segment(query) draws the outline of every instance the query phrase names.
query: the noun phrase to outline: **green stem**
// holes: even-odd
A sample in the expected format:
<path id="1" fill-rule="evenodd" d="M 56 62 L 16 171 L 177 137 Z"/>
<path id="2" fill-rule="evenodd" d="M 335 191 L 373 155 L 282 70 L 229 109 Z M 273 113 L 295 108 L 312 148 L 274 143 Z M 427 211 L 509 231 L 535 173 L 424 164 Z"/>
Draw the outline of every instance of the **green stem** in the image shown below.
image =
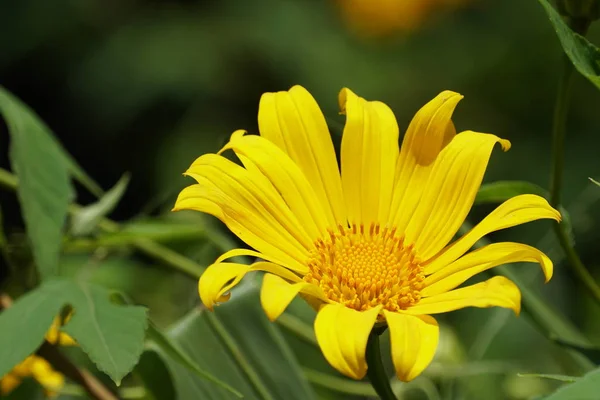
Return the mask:
<path id="1" fill-rule="evenodd" d="M 552 144 L 552 176 L 550 186 L 550 204 L 557 209 L 561 206 L 561 199 L 564 165 L 564 148 L 566 133 L 566 124 L 570 101 L 572 84 L 575 74 L 574 66 L 565 54 L 564 59 L 563 74 L 560 81 L 555 105 L 552 132 L 553 139 Z M 594 299 L 600 303 L 600 288 L 581 260 L 578 254 L 573 247 L 563 224 L 555 224 L 554 229 L 559 242 L 574 273 Z M 570 20 L 569 24 L 578 33 L 585 35 L 589 22 L 577 20 Z"/>
<path id="2" fill-rule="evenodd" d="M 132 241 L 131 245 L 137 250 L 159 261 L 196 279 L 202 274 L 205 268 L 192 260 L 168 248 L 148 239 L 141 238 Z M 0 186 L 13 191 L 17 190 L 18 186 L 18 180 L 16 176 L 7 170 L 0 168 Z M 114 221 L 104 218 L 97 224 L 102 231 L 114 233 L 120 231 L 120 225 Z M 70 215 L 77 212 L 83 207 L 77 204 L 71 204 L 68 209 Z"/>
<path id="3" fill-rule="evenodd" d="M 373 329 L 370 334 L 367 344 L 366 353 L 366 360 L 368 367 L 367 374 L 373 387 L 382 400 L 396 400 L 396 397 L 390 385 L 390 381 L 386 373 L 382 361 L 379 340 L 380 332 L 375 329 Z"/>

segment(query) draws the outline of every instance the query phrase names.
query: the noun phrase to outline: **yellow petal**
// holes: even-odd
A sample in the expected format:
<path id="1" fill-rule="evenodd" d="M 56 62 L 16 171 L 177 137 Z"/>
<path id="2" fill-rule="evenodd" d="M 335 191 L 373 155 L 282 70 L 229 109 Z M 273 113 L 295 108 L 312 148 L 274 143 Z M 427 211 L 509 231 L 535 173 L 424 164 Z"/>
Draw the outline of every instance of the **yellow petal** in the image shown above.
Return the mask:
<path id="1" fill-rule="evenodd" d="M 499 265 L 517 262 L 522 262 L 539 263 L 545 276 L 546 282 L 551 279 L 553 271 L 553 266 L 552 262 L 544 253 L 533 247 L 519 243 L 505 242 L 500 242 L 485 246 L 462 257 L 435 273 L 425 278 L 424 283 L 426 287 L 420 292 L 423 297 L 433 296 L 455 288 L 473 276 L 481 272 Z"/>
<path id="2" fill-rule="evenodd" d="M 452 139 L 456 134 L 451 119 L 453 111 L 463 96 L 451 91 L 444 91 L 424 106 L 416 113 L 409 126 L 403 140 L 396 169 L 396 175 L 390 219 L 400 232 L 404 230 L 419 202 L 424 190 L 433 166 L 433 162 L 437 157 L 439 153 Z"/>
<path id="3" fill-rule="evenodd" d="M 73 346 L 77 344 L 71 336 L 60 331 L 61 327 L 61 318 L 56 317 L 53 322 L 45 337 L 47 341 L 53 344 L 64 346 Z"/>
<path id="4" fill-rule="evenodd" d="M 4 376 L 5 377 L 0 378 L 0 394 L 5 395 L 9 393 L 21 384 L 21 379 L 17 376 L 13 374 L 9 373 Z"/>
<path id="5" fill-rule="evenodd" d="M 466 131 L 455 136 L 452 140 L 440 153 L 436 159 L 422 196 L 416 209 L 405 230 L 406 243 L 414 243 L 417 255 L 423 260 L 427 260 L 445 246 L 457 232 L 471 208 L 485 172 L 492 149 L 496 143 L 500 143 L 505 151 L 509 149 L 510 143 L 493 135 Z"/>
<path id="6" fill-rule="evenodd" d="M 60 391 L 64 385 L 65 379 L 63 375 L 53 369 L 51 365 L 44 359 L 40 357 L 36 357 L 31 369 L 32 375 L 44 388 L 49 394 L 53 395 Z"/>
<path id="7" fill-rule="evenodd" d="M 553 219 L 560 222 L 561 217 L 559 212 L 550 206 L 546 200 L 539 196 L 526 194 L 513 197 L 503 203 L 487 216 L 469 232 L 443 250 L 434 258 L 424 263 L 424 273 L 431 274 L 443 268 L 457 259 L 470 249 L 480 238 L 492 232 L 540 219 Z"/>
<path id="8" fill-rule="evenodd" d="M 238 200 L 203 178 L 195 177 L 204 183 L 190 186 L 182 190 L 178 197 L 174 210 L 190 209 L 207 213 L 212 215 L 224 222 L 231 231 L 247 244 L 262 253 L 266 258 L 270 257 L 279 261 L 282 265 L 300 272 L 307 272 L 307 268 L 303 263 L 308 257 L 308 250 L 300 248 L 298 242 L 291 240 L 289 236 L 281 234 L 280 225 L 278 229 L 273 222 L 268 220 L 257 210 L 250 207 L 246 200 Z"/>
<path id="9" fill-rule="evenodd" d="M 325 357 L 330 364 L 341 373 L 355 379 L 361 379 L 366 375 L 367 367 L 365 359 L 365 353 L 368 338 L 381 307 L 372 308 L 365 311 L 357 311 L 337 303 L 324 305 L 319 311 L 315 320 L 315 334 L 320 347 Z"/>
<path id="10" fill-rule="evenodd" d="M 299 282 L 291 284 L 287 281 L 276 275 L 270 274 L 265 274 L 263 280 L 260 296 L 262 306 L 267 316 L 271 321 L 275 321 L 285 310 L 294 298 L 301 292 L 317 298 L 322 301 L 328 301 L 320 287 L 306 282 Z"/>
<path id="11" fill-rule="evenodd" d="M 304 228 L 310 237 L 314 240 L 327 234 L 327 229 L 338 226 L 329 210 L 324 208 L 319 201 L 315 191 L 306 177 L 297 164 L 282 150 L 273 143 L 263 137 L 254 135 L 244 135 L 244 131 L 238 131 L 233 133 L 230 140 L 219 152 L 231 149 L 237 154 L 245 157 L 255 165 L 268 179 L 280 194 L 294 215 L 301 221 Z"/>
<path id="12" fill-rule="evenodd" d="M 251 265 L 240 264 L 236 263 L 220 263 L 210 265 L 201 276 L 199 280 L 198 289 L 200 297 L 203 303 L 208 309 L 212 310 L 217 303 L 225 302 L 229 299 L 230 295 L 229 291 L 240 282 L 243 277 L 249 272 L 254 271 L 266 271 L 281 276 L 290 281 L 298 282 L 300 279 L 296 274 L 285 268 L 269 262 L 258 262 Z"/>
<path id="13" fill-rule="evenodd" d="M 346 219 L 345 208 L 338 165 L 331 137 L 324 117 L 316 101 L 307 90 L 300 86 L 294 86 L 288 91 L 273 93 L 265 93 L 261 98 L 258 115 L 258 121 L 260 134 L 286 152 L 289 156 L 300 168 L 313 187 L 323 208 L 333 215 L 338 223 L 345 223 Z"/>
<path id="14" fill-rule="evenodd" d="M 497 306 L 511 309 L 518 315 L 520 311 L 520 304 L 521 294 L 517 286 L 510 280 L 502 276 L 495 276 L 489 280 L 462 288 L 457 289 L 430 297 L 423 298 L 414 306 L 413 306 L 401 312 L 414 315 L 435 314 L 447 312 L 467 307 L 475 307 L 484 308 Z"/>
<path id="15" fill-rule="evenodd" d="M 302 248 L 311 248 L 314 241 L 308 235 L 281 196 L 263 174 L 251 168 L 244 168 L 221 156 L 213 154 L 205 154 L 195 160 L 185 174 L 194 177 L 200 184 L 207 179 L 213 185 L 249 208 L 256 211 L 265 220 L 287 237 L 291 236 L 290 242 L 299 242 Z"/>
<path id="16" fill-rule="evenodd" d="M 347 117 L 341 144 L 342 184 L 346 201 L 349 223 L 368 225 L 373 222 L 378 222 L 383 225 L 388 222 L 395 176 L 395 168 L 399 151 L 398 144 L 399 130 L 394 114 L 385 104 L 375 101 L 368 102 L 348 89 L 343 89 L 339 96 L 340 109 Z"/>
<path id="17" fill-rule="evenodd" d="M 385 310 L 383 312 L 390 330 L 390 335 L 392 358 L 397 375 L 400 380 L 406 382 L 413 380 L 416 377 L 430 364 L 435 354 L 438 345 L 439 337 L 439 327 L 436 320 L 432 317 L 427 315 L 420 315 L 416 316 L 396 313 Z"/>

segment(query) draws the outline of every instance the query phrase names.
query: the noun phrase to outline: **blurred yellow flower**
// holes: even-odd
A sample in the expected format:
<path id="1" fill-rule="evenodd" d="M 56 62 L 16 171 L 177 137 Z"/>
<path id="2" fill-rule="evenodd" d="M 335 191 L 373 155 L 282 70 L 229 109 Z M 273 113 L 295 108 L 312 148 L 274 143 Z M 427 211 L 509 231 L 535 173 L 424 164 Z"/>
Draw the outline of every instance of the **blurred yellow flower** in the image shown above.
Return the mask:
<path id="1" fill-rule="evenodd" d="M 296 86 L 288 91 L 262 95 L 258 115 L 260 137 L 237 130 L 218 154 L 206 154 L 196 159 L 186 173 L 198 182 L 182 190 L 173 210 L 189 209 L 209 213 L 224 222 L 230 230 L 255 250 L 236 249 L 223 254 L 199 279 L 199 295 L 208 309 L 229 299 L 231 289 L 250 271 L 266 271 L 261 290 L 261 303 L 270 320 L 275 320 L 299 293 L 318 310 L 314 326 L 320 348 L 331 365 L 350 378 L 361 379 L 366 373 L 365 349 L 370 331 L 376 323 L 387 323 L 390 330 L 392 356 L 398 378 L 407 382 L 419 375 L 432 360 L 438 343 L 439 327 L 432 315 L 467 307 L 505 307 L 520 312 L 520 291 L 513 282 L 499 275 L 477 284 L 455 289 L 477 273 L 508 262 L 539 262 L 547 280 L 552 277 L 553 265 L 546 255 L 531 246 L 509 242 L 494 243 L 467 253 L 478 240 L 491 232 L 542 218 L 560 220 L 560 214 L 541 197 L 521 194 L 503 203 L 465 235 L 449 245 L 472 207 L 495 143 L 508 151 L 510 143 L 493 135 L 468 131 L 457 134 L 450 117 L 462 96 L 449 90 L 441 93 L 416 113 L 399 148 L 399 130 L 394 114 L 384 103 L 362 99 L 346 88 L 339 95 L 340 108 L 347 116 L 341 144 L 341 174 L 324 116 L 312 96 L 303 87 Z M 263 259 L 249 266 L 225 261 L 241 254 Z M 231 148 L 244 165 L 240 166 L 219 155 Z"/>
<path id="2" fill-rule="evenodd" d="M 64 385 L 65 378 L 62 374 L 54 370 L 50 364 L 43 358 L 36 355 L 32 355 L 13 368 L 13 370 L 0 379 L 0 394 L 5 395 L 9 393 L 21 384 L 25 378 L 31 377 L 37 381 L 44 389 L 47 396 L 52 397 L 56 396 Z M 61 323 L 60 318 L 55 318 L 49 330 L 46 335 L 46 340 L 54 345 L 69 346 L 77 344 L 70 336 L 60 331 Z"/>
<path id="3" fill-rule="evenodd" d="M 433 13 L 442 9 L 450 10 L 467 2 L 467 0 L 336 0 L 345 21 L 360 33 L 370 36 L 384 36 L 400 32 L 410 32 L 420 27 Z"/>

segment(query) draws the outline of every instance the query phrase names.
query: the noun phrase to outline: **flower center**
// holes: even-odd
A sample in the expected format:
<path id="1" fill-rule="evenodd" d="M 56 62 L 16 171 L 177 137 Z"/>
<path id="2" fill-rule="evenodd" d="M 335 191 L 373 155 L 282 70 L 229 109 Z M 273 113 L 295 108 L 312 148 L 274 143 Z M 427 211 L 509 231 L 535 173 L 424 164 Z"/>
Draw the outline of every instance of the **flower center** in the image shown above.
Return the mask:
<path id="1" fill-rule="evenodd" d="M 317 240 L 308 260 L 309 272 L 302 278 L 307 282 L 320 286 L 328 298 L 356 310 L 365 310 L 382 304 L 385 309 L 392 311 L 406 308 L 417 303 L 420 299 L 420 291 L 423 287 L 424 274 L 412 246 L 404 246 L 404 237 L 396 235 L 395 229 L 380 229 L 379 224 L 372 224 L 367 230 L 363 225 L 339 226 L 337 232 L 331 232 L 328 238 Z"/>

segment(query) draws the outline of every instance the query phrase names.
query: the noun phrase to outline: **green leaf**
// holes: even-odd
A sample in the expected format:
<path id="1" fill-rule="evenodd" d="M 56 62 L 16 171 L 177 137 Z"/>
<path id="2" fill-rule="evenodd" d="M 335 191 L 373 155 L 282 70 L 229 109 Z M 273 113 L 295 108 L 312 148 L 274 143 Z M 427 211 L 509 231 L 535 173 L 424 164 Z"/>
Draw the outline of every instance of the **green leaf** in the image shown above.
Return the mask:
<path id="1" fill-rule="evenodd" d="M 44 341 L 44 336 L 65 303 L 63 296 L 64 285 L 60 282 L 51 280 L 16 300 L 10 308 L 0 312 L 0 360 L 0 376 L 3 376 L 37 349 Z"/>
<path id="2" fill-rule="evenodd" d="M 130 180 L 129 174 L 124 174 L 115 185 L 115 186 L 105 193 L 97 202 L 77 210 L 71 221 L 71 233 L 76 236 L 84 236 L 92 233 L 100 220 L 114 210 L 124 194 Z"/>
<path id="3" fill-rule="evenodd" d="M 533 373 L 529 374 L 524 374 L 518 373 L 517 375 L 518 377 L 529 378 L 539 378 L 548 379 L 571 383 L 576 381 L 580 379 L 579 377 L 568 376 L 564 375 L 550 374 L 537 374 Z"/>
<path id="4" fill-rule="evenodd" d="M 99 369 L 107 373 L 118 384 L 121 378 L 133 369 L 143 351 L 144 333 L 146 326 L 146 309 L 138 306 L 119 306 L 110 301 L 110 291 L 100 286 L 63 279 L 55 279 L 48 281 L 16 301 L 13 306 L 0 314 L 0 377 L 33 352 L 42 344 L 44 337 L 54 318 L 64 306 L 69 305 L 73 308 L 73 315 L 63 329 L 73 337 Z"/>
<path id="5" fill-rule="evenodd" d="M 539 186 L 529 182 L 523 181 L 497 181 L 490 183 L 481 185 L 475 199 L 475 204 L 496 203 L 500 203 L 515 196 L 523 194 L 535 194 L 545 198 L 548 196 L 548 192 Z"/>
<path id="6" fill-rule="evenodd" d="M 82 168 L 62 146 L 48 126 L 44 123 L 34 111 L 4 88 L 0 85 L 0 111 L 7 123 L 9 130 L 14 126 L 24 122 L 30 130 L 26 133 L 32 142 L 35 141 L 38 148 L 43 149 L 62 158 L 64 164 L 72 176 L 88 190 L 98 198 L 104 193 L 102 189 Z M 14 132 L 10 132 L 12 136 Z"/>
<path id="7" fill-rule="evenodd" d="M 582 36 L 572 31 L 559 14 L 547 0 L 538 0 L 544 8 L 557 34 L 564 51 L 578 71 L 597 87 L 600 88 L 600 53 L 599 49 Z"/>
<path id="8" fill-rule="evenodd" d="M 241 392 L 245 399 L 315 399 L 315 394 L 303 375 L 295 357 L 275 325 L 267 319 L 259 304 L 258 292 L 255 287 L 242 284 L 237 287 L 232 300 L 220 306 L 213 313 L 203 310 L 195 310 L 169 330 L 168 335 L 180 346 L 184 353 L 189 355 L 203 370 L 209 371 Z M 175 380 L 175 385 L 180 399 L 208 398 L 214 400 L 235 398 L 231 393 L 200 378 L 178 363 L 167 360 Z"/>
<path id="9" fill-rule="evenodd" d="M 544 400 L 598 400 L 598 389 L 600 386 L 600 369 L 596 369 L 582 377 L 575 382 L 562 387 L 552 394 L 544 398 Z"/>
<path id="10" fill-rule="evenodd" d="M 0 111 L 4 117 L 11 135 L 10 158 L 12 168 L 20 181 L 17 190 L 29 238 L 40 276 L 43 279 L 57 275 L 63 225 L 66 219 L 68 206 L 74 196 L 66 163 L 57 147 L 49 144 L 53 141 L 38 119 L 18 100 L 0 87 Z"/>
<path id="11" fill-rule="evenodd" d="M 588 179 L 593 183 L 598 186 L 600 186 L 600 182 L 597 181 L 590 177 Z"/>
<path id="12" fill-rule="evenodd" d="M 142 380 L 145 388 L 149 395 L 145 397 L 146 400 L 153 399 L 151 400 L 176 399 L 176 393 L 172 377 L 166 365 L 161 357 L 157 352 L 150 350 L 143 353 L 139 362 L 134 371 Z"/>
<path id="13" fill-rule="evenodd" d="M 242 394 L 227 384 L 223 382 L 209 373 L 203 370 L 185 353 L 179 348 L 177 344 L 167 337 L 154 326 L 154 324 L 150 323 L 147 332 L 148 338 L 158 350 L 158 353 L 165 357 L 167 357 L 185 367 L 199 377 L 219 386 L 227 390 L 241 399 Z"/>
<path id="14" fill-rule="evenodd" d="M 595 346 L 588 343 L 574 342 L 565 340 L 559 337 L 551 336 L 550 339 L 563 346 L 574 349 L 583 354 L 589 359 L 596 364 L 600 364 L 600 346 Z"/>
<path id="15" fill-rule="evenodd" d="M 147 323 L 146 308 L 138 306 L 125 306 L 114 304 L 110 299 L 111 291 L 100 286 L 65 280 L 66 300 L 74 307 L 74 314 L 65 326 L 64 331 L 72 336 L 100 370 L 106 373 L 118 386 L 123 377 L 132 370 L 142 353 L 144 345 L 144 339 Z"/>

